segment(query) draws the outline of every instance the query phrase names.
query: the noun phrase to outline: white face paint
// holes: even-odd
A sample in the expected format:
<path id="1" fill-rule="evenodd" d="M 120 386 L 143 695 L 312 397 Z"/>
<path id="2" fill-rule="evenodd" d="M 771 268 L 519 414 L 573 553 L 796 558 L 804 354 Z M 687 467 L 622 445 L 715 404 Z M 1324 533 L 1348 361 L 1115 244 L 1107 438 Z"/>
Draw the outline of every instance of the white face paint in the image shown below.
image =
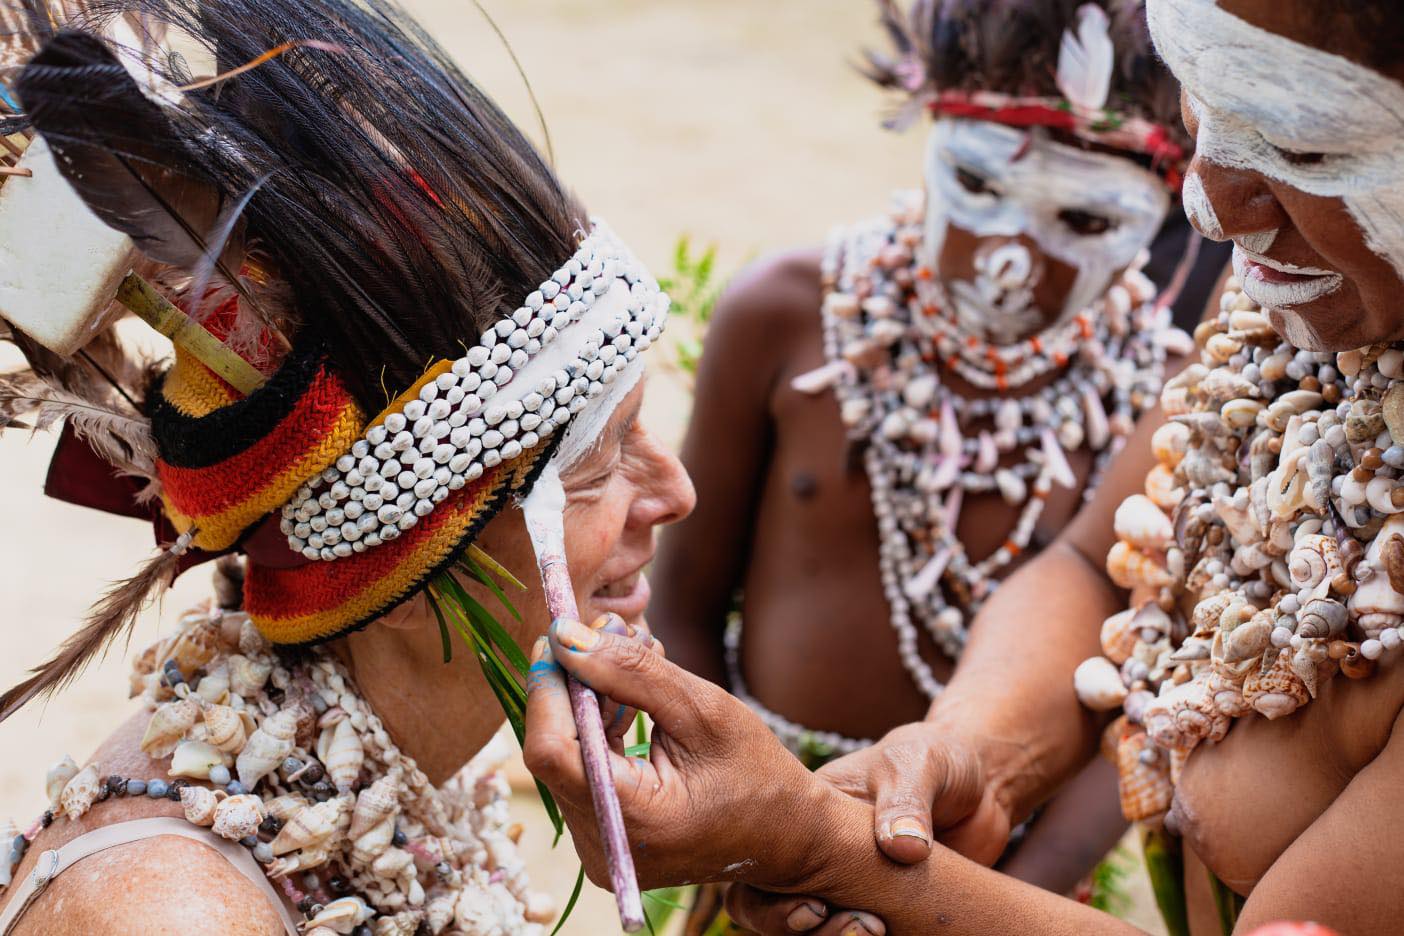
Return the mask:
<path id="1" fill-rule="evenodd" d="M 1161 180 L 1123 157 L 1086 151 L 1051 141 L 1042 131 L 1032 133 L 988 122 L 943 118 L 936 121 L 928 142 L 925 173 L 927 193 L 925 260 L 939 274 L 939 257 L 951 226 L 983 238 L 1026 236 L 1046 255 L 1078 270 L 1076 279 L 1051 327 L 1089 306 L 1152 239 L 1168 211 L 1169 197 Z M 976 254 L 976 280 L 948 283 L 957 318 L 969 333 L 1006 344 L 1028 335 L 1046 316 L 1034 303 L 1033 294 L 1044 265 L 1020 245 L 1007 242 Z M 1079 233 L 1067 221 L 1069 211 L 1106 219 L 1109 227 L 1100 233 Z"/>
<path id="2" fill-rule="evenodd" d="M 1184 87 L 1199 124 L 1196 149 L 1200 158 L 1224 167 L 1254 171 L 1313 196 L 1341 199 L 1364 235 L 1367 245 L 1404 273 L 1404 86 L 1364 66 L 1261 29 L 1219 8 L 1215 0 L 1147 0 L 1147 16 L 1156 47 Z M 1249 259 L 1275 270 L 1318 278 L 1294 283 L 1270 282 L 1252 274 L 1244 280 L 1245 293 L 1264 306 L 1278 309 L 1311 301 L 1340 288 L 1342 277 L 1331 271 L 1293 266 L 1264 258 L 1278 232 L 1272 230 L 1235 237 L 1235 266 Z M 1201 203 L 1190 217 L 1208 234 L 1201 219 L 1215 216 L 1199 185 Z M 1186 184 L 1186 210 L 1190 211 L 1190 184 Z M 1313 161 L 1302 161 L 1300 154 L 1313 154 Z"/>

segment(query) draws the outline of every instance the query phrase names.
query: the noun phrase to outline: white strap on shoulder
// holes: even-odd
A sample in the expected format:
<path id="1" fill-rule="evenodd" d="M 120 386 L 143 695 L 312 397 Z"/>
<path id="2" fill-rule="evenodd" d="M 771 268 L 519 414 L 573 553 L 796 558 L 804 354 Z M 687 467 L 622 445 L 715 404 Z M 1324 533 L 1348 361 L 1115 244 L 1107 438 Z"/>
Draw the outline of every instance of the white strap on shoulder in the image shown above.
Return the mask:
<path id="1" fill-rule="evenodd" d="M 205 845 L 220 853 L 238 871 L 263 892 L 276 909 L 289 936 L 298 936 L 297 926 L 283 901 L 258 864 L 246 850 L 202 828 L 173 817 L 155 817 L 116 823 L 84 834 L 55 849 L 47 850 L 40 854 L 31 873 L 13 884 L 14 892 L 0 917 L 0 936 L 8 936 L 22 915 L 53 879 L 82 859 L 103 850 L 146 839 L 169 835 L 179 836 Z"/>

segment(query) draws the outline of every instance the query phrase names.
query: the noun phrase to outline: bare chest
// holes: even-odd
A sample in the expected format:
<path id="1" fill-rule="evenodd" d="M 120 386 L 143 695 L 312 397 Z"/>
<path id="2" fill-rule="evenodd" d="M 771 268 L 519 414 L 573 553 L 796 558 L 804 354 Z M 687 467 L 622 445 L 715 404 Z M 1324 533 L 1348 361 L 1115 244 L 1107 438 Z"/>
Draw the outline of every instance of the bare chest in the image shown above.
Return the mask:
<path id="1" fill-rule="evenodd" d="M 1367 680 L 1353 681 L 1339 675 L 1324 685 L 1317 699 L 1290 716 L 1273 721 L 1255 715 L 1237 720 L 1226 739 L 1216 745 L 1201 745 L 1186 762 L 1170 814 L 1191 849 L 1228 886 L 1245 897 L 1293 842 L 1329 809 L 1353 778 L 1384 748 L 1404 700 L 1404 666 L 1397 661 Z"/>

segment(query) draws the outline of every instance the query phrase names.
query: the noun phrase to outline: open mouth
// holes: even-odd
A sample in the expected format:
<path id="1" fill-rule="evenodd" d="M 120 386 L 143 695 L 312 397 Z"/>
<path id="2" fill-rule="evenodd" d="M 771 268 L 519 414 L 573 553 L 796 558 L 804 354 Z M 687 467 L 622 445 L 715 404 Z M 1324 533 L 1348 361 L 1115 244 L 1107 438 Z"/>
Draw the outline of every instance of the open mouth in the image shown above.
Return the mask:
<path id="1" fill-rule="evenodd" d="M 1343 275 L 1324 269 L 1298 266 L 1269 258 L 1235 243 L 1232 261 L 1246 294 L 1261 306 L 1268 309 L 1282 309 L 1311 302 L 1333 292 L 1342 285 Z"/>
<path id="2" fill-rule="evenodd" d="M 645 612 L 651 594 L 646 575 L 641 567 L 628 575 L 609 581 L 597 589 L 592 595 L 592 602 L 599 612 L 613 612 L 628 620 L 638 617 Z"/>

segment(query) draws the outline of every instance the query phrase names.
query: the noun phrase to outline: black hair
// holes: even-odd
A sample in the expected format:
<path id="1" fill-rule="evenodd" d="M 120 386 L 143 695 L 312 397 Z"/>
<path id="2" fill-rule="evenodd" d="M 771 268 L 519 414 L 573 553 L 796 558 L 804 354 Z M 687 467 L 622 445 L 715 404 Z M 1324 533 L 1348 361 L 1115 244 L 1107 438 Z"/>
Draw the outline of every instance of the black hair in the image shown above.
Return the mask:
<path id="1" fill-rule="evenodd" d="M 892 42 L 892 51 L 867 51 L 864 72 L 882 87 L 911 92 L 909 64 L 917 64 L 925 77 L 920 90 L 982 90 L 1022 96 L 1061 96 L 1054 81 L 1063 33 L 1077 22 L 1076 11 L 1090 0 L 913 0 L 904 12 L 895 0 L 879 0 L 883 24 Z M 1180 121 L 1178 84 L 1153 53 L 1142 0 L 1098 0 L 1110 19 L 1110 34 L 1117 54 L 1109 100 L 1110 108 L 1166 126 L 1182 146 L 1189 143 Z"/>
<path id="2" fill-rule="evenodd" d="M 374 413 L 436 358 L 456 357 L 571 256 L 586 218 L 526 137 L 409 16 L 385 0 L 93 0 L 75 30 L 51 36 L 16 84 L 26 116 L 53 147 L 69 179 L 109 223 L 127 230 L 157 260 L 183 230 L 199 245 L 231 235 L 287 284 L 291 317 L 278 325 L 324 342 L 339 372 L 366 409 Z M 120 18 L 153 41 L 122 53 L 137 58 L 170 86 L 193 84 L 191 55 L 223 74 L 280 47 L 284 51 L 257 66 L 155 106 L 117 62 L 108 27 Z"/>

